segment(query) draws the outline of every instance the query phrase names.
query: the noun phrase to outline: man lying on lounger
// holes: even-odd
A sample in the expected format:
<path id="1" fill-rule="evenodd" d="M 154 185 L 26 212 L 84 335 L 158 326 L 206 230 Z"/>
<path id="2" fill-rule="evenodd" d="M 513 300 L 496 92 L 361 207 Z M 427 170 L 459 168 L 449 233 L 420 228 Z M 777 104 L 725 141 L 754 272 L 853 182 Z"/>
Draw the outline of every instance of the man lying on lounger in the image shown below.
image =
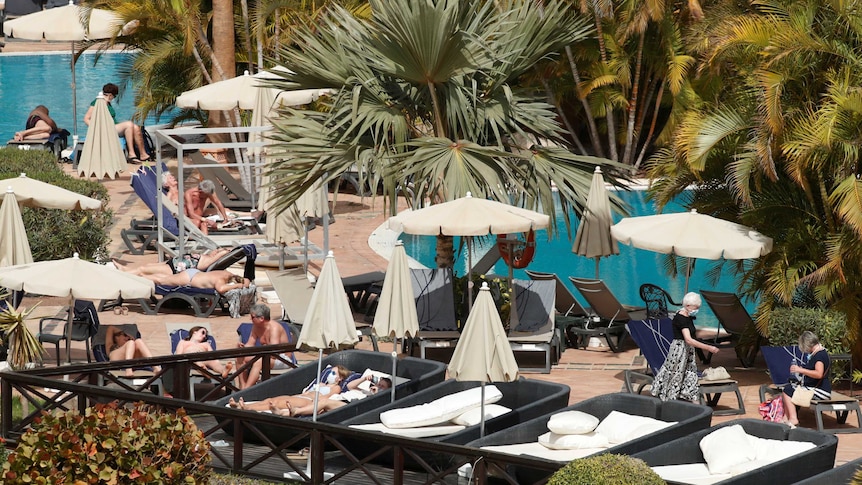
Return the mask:
<path id="1" fill-rule="evenodd" d="M 134 268 L 127 268 L 115 258 L 111 260 L 117 268 L 122 271 L 145 277 L 154 276 L 166 276 L 178 273 L 193 268 L 204 271 L 213 263 L 217 261 L 226 254 L 232 251 L 235 248 L 218 248 L 201 253 L 195 253 L 185 254 L 181 257 L 174 257 L 160 263 L 150 263 Z"/>
<path id="2" fill-rule="evenodd" d="M 238 342 L 237 347 L 289 344 L 290 340 L 283 326 L 278 322 L 271 319 L 270 309 L 266 304 L 258 303 L 250 307 L 249 314 L 252 320 L 252 329 L 246 342 Z M 256 384 L 260 378 L 262 371 L 263 359 L 256 359 L 250 368 L 240 374 L 237 379 L 239 388 L 244 389 Z M 254 359 L 254 356 L 238 357 L 235 365 L 238 369 L 248 361 Z M 271 359 L 271 365 L 273 369 L 283 368 L 285 364 L 281 359 Z M 295 361 L 290 354 L 284 354 L 280 355 L 286 360 Z"/>
<path id="3" fill-rule="evenodd" d="M 218 270 L 207 272 L 195 268 L 191 268 L 178 273 L 169 275 L 155 274 L 141 275 L 159 285 L 174 286 L 190 286 L 194 288 L 209 289 L 213 289 L 223 295 L 231 290 L 239 288 L 247 288 L 251 284 L 250 280 L 226 270 Z"/>

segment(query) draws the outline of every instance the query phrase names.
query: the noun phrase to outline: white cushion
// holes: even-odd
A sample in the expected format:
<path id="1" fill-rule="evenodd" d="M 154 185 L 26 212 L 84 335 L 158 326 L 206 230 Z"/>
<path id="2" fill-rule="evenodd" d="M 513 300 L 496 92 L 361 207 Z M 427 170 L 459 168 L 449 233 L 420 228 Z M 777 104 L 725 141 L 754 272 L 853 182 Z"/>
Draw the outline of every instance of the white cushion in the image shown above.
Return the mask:
<path id="1" fill-rule="evenodd" d="M 667 422 L 651 418 L 645 418 L 651 421 L 648 422 L 644 422 L 632 429 L 628 436 L 627 442 L 645 436 L 646 436 L 676 424 L 678 422 Z"/>
<path id="2" fill-rule="evenodd" d="M 409 428 L 392 429 L 387 427 L 381 423 L 350 425 L 354 428 L 369 431 L 375 431 L 404 437 L 415 438 L 422 438 L 440 436 L 445 436 L 462 430 L 466 427 L 458 425 L 432 426 Z"/>
<path id="3" fill-rule="evenodd" d="M 441 424 L 476 407 L 481 406 L 481 388 L 477 387 L 439 398 L 429 403 L 403 408 L 391 409 L 380 414 L 380 421 L 390 428 L 409 428 Z M 502 398 L 502 394 L 495 386 L 491 385 L 485 387 L 485 405 L 497 402 Z"/>
<path id="4" fill-rule="evenodd" d="M 755 460 L 751 461 L 747 461 L 736 465 L 730 468 L 730 474 L 734 476 L 749 472 L 750 471 L 755 470 L 767 465 L 771 464 L 774 460 Z"/>
<path id="5" fill-rule="evenodd" d="M 606 448 L 596 449 L 552 450 L 536 442 L 526 443 L 507 445 L 484 446 L 480 449 L 486 450 L 514 455 L 524 455 L 542 458 L 563 463 L 567 463 L 575 459 L 582 458 L 602 451 Z"/>
<path id="6" fill-rule="evenodd" d="M 603 435 L 593 432 L 585 434 L 575 434 L 565 435 L 548 432 L 538 437 L 538 442 L 549 449 L 574 449 L 597 448 L 608 448 L 609 444 L 608 439 Z"/>
<path id="7" fill-rule="evenodd" d="M 816 447 L 815 443 L 803 441 L 779 440 L 761 438 L 749 435 L 749 440 L 755 451 L 755 460 L 770 463 L 779 461 L 793 456 Z"/>
<path id="8" fill-rule="evenodd" d="M 452 419 L 452 423 L 465 426 L 474 426 L 481 423 L 482 407 L 480 406 L 472 409 Z M 492 404 L 484 406 L 485 421 L 505 414 L 511 412 L 511 409 L 497 404 Z"/>
<path id="9" fill-rule="evenodd" d="M 715 474 L 728 473 L 736 465 L 754 460 L 757 454 L 755 449 L 741 425 L 732 425 L 723 427 L 705 436 L 699 443 L 702 453 L 711 473 Z"/>
<path id="10" fill-rule="evenodd" d="M 599 422 L 599 418 L 584 412 L 575 410 L 573 411 L 567 411 L 558 413 L 551 416 L 547 426 L 550 431 L 554 433 L 563 435 L 572 434 L 581 434 L 590 433 L 595 430 Z"/>
<path id="11" fill-rule="evenodd" d="M 717 474 L 710 474 L 708 466 L 704 463 L 658 466 L 651 467 L 663 480 L 696 485 L 707 485 L 726 480 L 732 477 L 731 473 Z"/>
<path id="12" fill-rule="evenodd" d="M 674 423 L 667 423 L 663 425 L 656 424 L 665 422 L 644 416 L 632 415 L 616 411 L 612 411 L 595 429 L 595 432 L 606 436 L 611 444 L 619 444 L 641 436 L 639 429 L 642 426 L 650 426 L 644 429 L 648 431 L 656 427 L 660 428 Z"/>

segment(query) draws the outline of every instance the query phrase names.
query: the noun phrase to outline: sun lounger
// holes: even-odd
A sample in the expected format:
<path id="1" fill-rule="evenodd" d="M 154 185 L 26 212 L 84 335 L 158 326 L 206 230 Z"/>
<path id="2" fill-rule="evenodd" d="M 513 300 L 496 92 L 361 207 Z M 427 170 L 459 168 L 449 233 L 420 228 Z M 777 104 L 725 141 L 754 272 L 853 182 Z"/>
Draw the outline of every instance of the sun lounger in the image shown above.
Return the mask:
<path id="1" fill-rule="evenodd" d="M 248 402 L 261 400 L 275 396 L 300 394 L 307 385 L 317 377 L 318 362 L 314 361 L 219 400 L 215 404 L 221 406 L 226 405 L 231 397 L 238 401 L 241 397 Z M 408 357 L 398 360 L 396 376 L 406 380 L 395 386 L 396 402 L 428 387 L 443 381 L 445 374 L 445 364 L 434 361 Z M 362 373 L 366 368 L 390 374 L 392 367 L 392 358 L 390 354 L 360 350 L 343 350 L 324 357 L 321 365 L 341 365 L 353 371 Z M 348 419 L 380 407 L 391 400 L 389 391 L 354 401 L 344 406 L 318 415 L 318 421 L 329 423 L 340 423 Z M 266 438 L 277 444 L 284 443 L 297 436 L 288 423 L 283 427 L 271 426 L 262 430 Z M 244 430 L 244 441 L 260 442 L 263 438 L 251 430 Z M 234 431 L 232 426 L 227 426 L 224 430 L 230 434 Z M 298 443 L 294 446 L 302 447 L 304 443 Z"/>
<path id="2" fill-rule="evenodd" d="M 594 316 L 583 328 L 574 325 L 567 328 L 570 341 L 581 347 L 586 348 L 591 337 L 604 337 L 612 351 L 619 352 L 626 336 L 625 323 L 633 319 L 640 319 L 645 318 L 645 307 L 623 306 L 602 280 L 596 280 L 568 277 L 588 303 Z"/>
<path id="3" fill-rule="evenodd" d="M 454 292 L 452 272 L 450 268 L 440 268 L 436 269 L 411 269 L 411 278 L 416 302 L 419 325 L 419 336 L 411 341 L 411 345 L 418 345 L 420 352 L 420 357 L 424 359 L 428 348 L 445 348 L 454 347 L 460 335 L 455 314 Z"/>
<path id="4" fill-rule="evenodd" d="M 561 408 L 567 404 L 570 390 L 567 385 L 533 379 L 523 379 L 513 382 L 494 382 L 486 385 L 486 400 L 492 386 L 502 395 L 494 404 L 508 411 L 485 420 L 484 426 L 486 435 L 509 428 L 517 424 L 540 416 Z M 453 380 L 448 380 L 403 399 L 377 407 L 363 414 L 343 421 L 344 426 L 373 425 L 383 422 L 380 415 L 392 410 L 405 409 L 432 402 L 444 397 L 466 390 L 479 391 L 480 382 L 460 382 Z M 426 437 L 425 440 L 454 444 L 464 444 L 480 438 L 480 423 L 471 419 L 463 428 L 447 434 Z M 362 443 L 348 441 L 345 446 L 353 453 L 360 457 L 368 455 L 371 451 Z M 414 408 L 407 415 L 417 424 L 427 423 L 428 419 L 424 411 Z M 392 459 L 391 454 L 384 454 L 377 458 L 386 463 Z M 452 424 L 448 422 L 433 422 L 434 426 L 448 426 Z M 404 430 L 409 423 L 401 423 L 399 429 Z M 434 458 L 426 453 L 423 457 L 426 461 Z M 474 407 L 478 407 L 480 402 L 476 400 Z M 366 430 L 370 426 L 362 426 Z"/>
<path id="5" fill-rule="evenodd" d="M 834 464 L 838 441 L 835 436 L 801 428 L 792 429 L 781 424 L 751 419 L 741 419 L 724 423 L 657 446 L 631 456 L 643 460 L 667 480 L 672 483 L 719 483 L 723 485 L 749 485 L 794 483 L 832 468 Z M 702 441 L 705 437 L 717 432 L 710 440 Z"/>
<path id="6" fill-rule="evenodd" d="M 762 336 L 755 329 L 753 320 L 741 302 L 738 296 L 732 293 L 710 291 L 701 289 L 700 294 L 718 320 L 722 328 L 727 332 L 723 335 L 717 332 L 714 338 L 708 339 L 699 333 L 698 338 L 706 341 L 715 346 L 728 348 L 733 347 L 743 367 L 750 367 L 753 363 L 763 340 Z M 743 336 L 747 331 L 753 332 L 756 337 L 754 344 L 748 349 L 741 348 L 741 343 Z M 712 354 L 706 355 L 698 350 L 702 363 L 709 364 Z"/>
<path id="7" fill-rule="evenodd" d="M 231 175 L 229 171 L 223 167 L 219 166 L 205 166 L 217 164 L 217 161 L 206 157 L 199 151 L 189 153 L 192 168 L 198 171 L 203 179 L 211 180 L 215 185 L 215 194 L 225 207 L 231 209 L 245 211 L 250 211 L 254 209 L 254 205 L 252 202 L 252 196 L 244 186 Z"/>
<path id="8" fill-rule="evenodd" d="M 836 433 L 862 433 L 862 411 L 856 398 L 845 395 L 833 390 L 829 399 L 812 399 L 811 408 L 814 412 L 818 431 Z M 761 350 L 767 365 L 772 383 L 761 385 L 759 393 L 761 402 L 766 401 L 766 394 L 777 396 L 781 394 L 784 387 L 790 380 L 789 368 L 795 362 L 800 366 L 806 358 L 798 346 L 762 346 Z M 857 427 L 850 427 L 824 428 L 823 416 L 824 412 L 833 412 L 839 425 L 845 425 L 851 411 L 855 413 L 857 420 Z"/>
<path id="9" fill-rule="evenodd" d="M 67 149 L 68 143 L 69 130 L 61 129 L 48 137 L 39 139 L 29 139 L 17 141 L 15 140 L 8 140 L 6 146 L 8 148 L 15 148 L 27 150 L 36 149 L 49 150 L 59 159 L 63 150 Z"/>
<path id="10" fill-rule="evenodd" d="M 544 373 L 550 373 L 552 363 L 558 361 L 561 353 L 561 339 L 558 335 L 554 323 L 554 309 L 556 286 L 555 281 L 545 280 L 523 280 L 515 279 L 514 283 L 518 316 L 518 327 L 509 330 L 507 336 L 513 351 L 517 357 L 524 353 L 535 353 L 540 352 L 544 354 L 544 365 L 538 368 L 527 366 L 519 363 L 519 371 L 537 370 Z"/>
<path id="11" fill-rule="evenodd" d="M 682 401 L 663 402 L 655 398 L 622 393 L 616 393 L 593 397 L 569 406 L 521 423 L 467 443 L 468 446 L 510 453 L 530 455 L 559 463 L 560 467 L 573 459 L 599 453 L 632 454 L 709 427 L 711 422 L 712 408 Z M 552 416 L 571 411 L 578 411 L 594 416 L 600 423 L 614 411 L 627 415 L 640 416 L 673 424 L 651 432 L 646 432 L 648 427 L 638 431 L 636 427 L 628 426 L 632 432 L 625 440 L 602 449 L 583 449 L 553 450 L 539 443 L 539 437 L 549 432 L 548 424 Z M 547 478 L 550 472 L 519 466 L 512 466 L 506 471 L 521 483 L 535 483 Z"/>
<path id="12" fill-rule="evenodd" d="M 834 485 L 850 485 L 853 481 L 854 476 L 858 471 L 862 470 L 862 458 L 857 459 L 810 477 L 802 481 L 796 482 L 796 485 L 821 485 L 825 484 Z"/>
<path id="13" fill-rule="evenodd" d="M 155 285 L 155 296 L 148 298 L 139 298 L 138 302 L 145 314 L 152 315 L 160 313 L 163 308 L 168 308 L 175 304 L 185 305 L 193 310 L 197 318 L 208 318 L 216 308 L 220 308 L 224 313 L 230 314 L 234 319 L 247 312 L 247 308 L 254 300 L 256 293 L 256 288 L 253 284 L 246 288 L 234 289 L 223 295 L 212 289 L 197 288 L 190 286 Z M 235 300 L 235 307 L 231 308 L 231 299 Z"/>
<path id="14" fill-rule="evenodd" d="M 649 374 L 630 370 L 624 371 L 624 385 L 628 392 L 640 394 L 646 386 L 651 385 L 654 377 L 664 364 L 673 336 L 672 324 L 670 319 L 637 320 L 629 321 L 626 327 L 632 338 L 641 350 L 649 368 Z M 744 403 L 737 382 L 731 379 L 713 380 L 707 380 L 702 377 L 699 381 L 700 389 L 700 401 L 713 407 L 717 406 L 719 399 L 723 393 L 733 392 L 737 399 L 737 408 L 722 409 L 713 413 L 717 415 L 745 414 Z"/>
<path id="15" fill-rule="evenodd" d="M 151 388 L 155 394 L 162 395 L 164 391 L 162 380 L 160 377 L 156 378 L 151 367 L 137 367 L 133 369 L 135 374 L 130 378 L 126 376 L 124 370 L 112 371 L 113 379 L 114 382 L 123 382 L 128 381 L 128 386 L 134 386 L 139 389 L 146 388 Z M 109 352 L 105 345 L 108 327 L 119 327 L 128 335 L 132 335 L 136 338 L 141 338 L 141 335 L 136 324 L 130 323 L 117 325 L 100 325 L 98 332 L 92 338 L 91 346 L 93 354 L 93 360 L 96 362 L 109 362 Z M 101 376 L 99 385 L 105 385 L 105 382 Z"/>

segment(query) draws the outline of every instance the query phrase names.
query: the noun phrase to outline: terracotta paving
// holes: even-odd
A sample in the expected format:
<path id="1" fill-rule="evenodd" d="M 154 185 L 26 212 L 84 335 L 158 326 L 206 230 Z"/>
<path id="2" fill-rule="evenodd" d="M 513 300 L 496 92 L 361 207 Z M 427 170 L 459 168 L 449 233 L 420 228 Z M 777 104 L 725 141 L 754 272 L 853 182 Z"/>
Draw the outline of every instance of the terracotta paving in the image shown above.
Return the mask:
<path id="1" fill-rule="evenodd" d="M 350 194 L 339 194 L 335 214 L 336 222 L 330 227 L 330 247 L 334 252 L 342 277 L 377 270 L 385 271 L 386 261 L 369 248 L 368 238 L 372 231 L 385 221 L 382 199 L 360 198 Z M 550 374 L 527 374 L 527 377 L 554 381 L 571 386 L 570 403 L 605 393 L 620 392 L 623 384 L 623 372 L 627 369 L 643 369 L 636 347 L 630 346 L 617 354 L 601 349 L 579 350 L 568 348 Z M 133 192 L 129 184 L 129 172 L 125 172 L 115 180 L 104 180 L 111 198 L 109 206 L 115 211 L 114 224 L 111 228 L 110 254 L 131 265 L 157 261 L 157 254 L 150 252 L 142 256 L 129 255 L 119 235 L 121 228 L 128 227 L 130 219 L 150 217 L 149 211 Z M 137 306 L 131 304 L 127 315 L 116 315 L 112 312 L 101 312 L 101 324 L 136 323 L 146 341 L 157 355 L 168 354 L 171 350 L 164 323 L 189 323 L 204 321 L 186 313 L 163 314 L 152 316 L 142 314 Z M 733 352 L 721 351 L 713 361 L 712 366 L 725 366 L 739 383 L 746 407 L 745 417 L 758 419 L 758 387 L 769 381 L 762 358 L 757 359 L 754 368 L 740 369 Z M 220 348 L 231 347 L 237 341 L 236 328 L 245 318 L 233 319 L 228 316 L 215 315 L 205 320 L 210 326 Z M 862 456 L 862 434 L 840 434 L 836 465 Z M 31 305 L 38 301 L 43 302 L 35 313 L 39 316 L 52 316 L 60 311 L 65 302 L 56 298 L 27 298 L 23 304 Z M 44 43 L 9 42 L 3 52 L 27 51 L 25 44 L 36 44 L 29 51 L 47 49 Z M 85 360 L 85 353 L 82 342 L 74 342 L 72 359 Z M 814 427 L 814 413 L 802 411 L 802 426 Z M 310 239 L 322 247 L 322 229 L 311 232 Z M 723 422 L 740 416 L 715 416 L 713 423 Z M 320 262 L 311 262 L 310 272 L 318 274 Z M 725 395 L 719 403 L 736 403 L 732 396 Z M 273 315 L 280 315 L 280 304 L 271 304 Z M 45 362 L 53 366 L 53 345 Z M 301 360 L 312 361 L 316 355 L 297 355 Z M 371 349 L 370 343 L 364 340 L 357 347 Z M 29 323 L 34 333 L 38 326 L 38 319 Z M 835 425 L 835 420 L 827 415 L 826 426 Z M 71 172 L 71 165 L 65 165 L 66 172 Z M 362 322 L 362 316 L 357 314 L 357 320 Z"/>

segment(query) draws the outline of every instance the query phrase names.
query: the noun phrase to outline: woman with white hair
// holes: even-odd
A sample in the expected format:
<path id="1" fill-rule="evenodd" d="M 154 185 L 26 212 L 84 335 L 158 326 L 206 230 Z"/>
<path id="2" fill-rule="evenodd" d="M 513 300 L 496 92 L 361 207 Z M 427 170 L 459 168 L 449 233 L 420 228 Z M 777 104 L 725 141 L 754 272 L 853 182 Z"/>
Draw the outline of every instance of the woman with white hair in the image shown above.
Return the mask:
<path id="1" fill-rule="evenodd" d="M 702 300 L 699 294 L 691 292 L 684 296 L 681 309 L 676 312 L 673 318 L 673 339 L 664 364 L 655 378 L 652 388 L 652 394 L 664 401 L 675 400 L 698 401 L 699 397 L 698 372 L 696 363 L 695 348 L 699 348 L 707 352 L 714 354 L 719 351 L 718 347 L 701 342 L 695 338 L 696 330 L 694 324 L 694 319 L 702 304 Z"/>

